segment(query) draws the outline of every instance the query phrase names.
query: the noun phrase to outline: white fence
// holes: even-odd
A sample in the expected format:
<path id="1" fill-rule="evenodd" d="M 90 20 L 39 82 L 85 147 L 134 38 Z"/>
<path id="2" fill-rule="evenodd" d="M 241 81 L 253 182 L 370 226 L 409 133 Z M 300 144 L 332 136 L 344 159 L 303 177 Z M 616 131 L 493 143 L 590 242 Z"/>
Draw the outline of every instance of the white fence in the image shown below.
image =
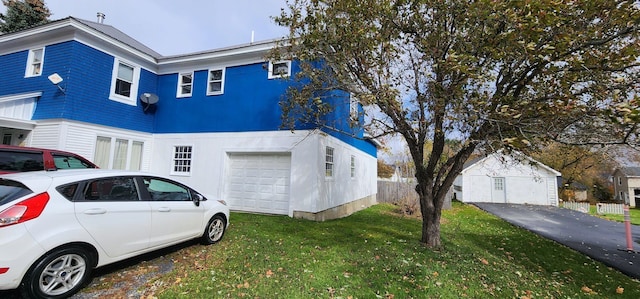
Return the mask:
<path id="1" fill-rule="evenodd" d="M 622 215 L 624 214 L 623 209 L 623 205 L 621 204 L 603 203 L 599 203 L 595 206 L 597 206 L 597 213 L 600 214 L 617 214 Z"/>
<path id="2" fill-rule="evenodd" d="M 578 211 L 585 213 L 589 213 L 590 208 L 590 204 L 587 202 L 562 202 L 562 207 L 565 208 Z"/>
<path id="3" fill-rule="evenodd" d="M 623 215 L 623 204 L 601 203 L 597 203 L 596 208 L 597 214 L 616 214 Z M 590 204 L 587 202 L 563 202 L 562 205 L 563 208 L 571 209 L 585 213 L 589 213 L 590 209 Z"/>

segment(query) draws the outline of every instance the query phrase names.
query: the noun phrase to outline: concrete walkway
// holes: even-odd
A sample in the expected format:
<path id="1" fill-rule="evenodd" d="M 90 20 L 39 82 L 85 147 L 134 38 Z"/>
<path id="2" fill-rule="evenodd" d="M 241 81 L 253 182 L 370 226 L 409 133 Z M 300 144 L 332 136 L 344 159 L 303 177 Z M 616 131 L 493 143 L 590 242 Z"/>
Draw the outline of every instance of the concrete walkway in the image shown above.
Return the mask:
<path id="1" fill-rule="evenodd" d="M 581 212 L 557 207 L 508 204 L 482 203 L 472 203 L 477 207 L 506 221 L 569 247 L 622 272 L 631 277 L 640 279 L 640 226 L 632 224 L 632 245 L 634 252 L 627 251 L 627 244 L 624 224 L 606 220 Z"/>

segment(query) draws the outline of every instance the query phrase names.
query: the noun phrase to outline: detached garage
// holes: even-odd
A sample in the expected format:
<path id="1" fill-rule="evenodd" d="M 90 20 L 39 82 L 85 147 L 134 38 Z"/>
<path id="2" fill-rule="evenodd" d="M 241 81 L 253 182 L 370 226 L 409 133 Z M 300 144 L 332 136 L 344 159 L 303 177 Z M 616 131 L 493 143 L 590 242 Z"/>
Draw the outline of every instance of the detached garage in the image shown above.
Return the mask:
<path id="1" fill-rule="evenodd" d="M 229 153 L 229 176 L 225 185 L 226 194 L 225 198 L 233 209 L 251 212 L 288 215 L 289 211 L 290 191 L 291 157 L 290 153 Z"/>
<path id="2" fill-rule="evenodd" d="M 454 189 L 457 199 L 463 202 L 481 202 L 502 203 L 545 205 L 558 206 L 557 178 L 561 173 L 520 153 L 504 154 L 499 151 L 483 158 L 472 161 L 466 165 L 454 184 Z"/>

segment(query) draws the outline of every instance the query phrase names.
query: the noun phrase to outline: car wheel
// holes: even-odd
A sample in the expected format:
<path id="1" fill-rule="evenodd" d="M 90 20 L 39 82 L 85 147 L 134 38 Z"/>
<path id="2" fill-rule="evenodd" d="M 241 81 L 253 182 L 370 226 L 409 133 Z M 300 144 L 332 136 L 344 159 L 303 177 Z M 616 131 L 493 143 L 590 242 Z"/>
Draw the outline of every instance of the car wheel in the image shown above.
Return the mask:
<path id="1" fill-rule="evenodd" d="M 221 240 L 224 235 L 226 227 L 226 222 L 224 218 L 220 215 L 216 215 L 211 218 L 206 227 L 202 237 L 202 244 L 213 244 Z"/>
<path id="2" fill-rule="evenodd" d="M 23 280 L 21 286 L 21 290 L 24 297 L 29 298 L 65 298 L 77 292 L 84 284 L 90 276 L 93 265 L 91 257 L 87 251 L 78 247 L 67 247 L 52 251 L 39 260 L 29 271 Z"/>

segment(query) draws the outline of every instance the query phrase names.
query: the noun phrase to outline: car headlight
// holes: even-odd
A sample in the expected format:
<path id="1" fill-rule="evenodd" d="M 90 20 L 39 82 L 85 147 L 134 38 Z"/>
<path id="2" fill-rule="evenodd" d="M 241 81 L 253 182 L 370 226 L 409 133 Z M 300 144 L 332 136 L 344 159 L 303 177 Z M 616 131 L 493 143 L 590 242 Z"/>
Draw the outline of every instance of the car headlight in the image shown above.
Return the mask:
<path id="1" fill-rule="evenodd" d="M 218 202 L 226 206 L 227 205 L 226 201 L 225 201 L 221 199 L 217 200 Z"/>

